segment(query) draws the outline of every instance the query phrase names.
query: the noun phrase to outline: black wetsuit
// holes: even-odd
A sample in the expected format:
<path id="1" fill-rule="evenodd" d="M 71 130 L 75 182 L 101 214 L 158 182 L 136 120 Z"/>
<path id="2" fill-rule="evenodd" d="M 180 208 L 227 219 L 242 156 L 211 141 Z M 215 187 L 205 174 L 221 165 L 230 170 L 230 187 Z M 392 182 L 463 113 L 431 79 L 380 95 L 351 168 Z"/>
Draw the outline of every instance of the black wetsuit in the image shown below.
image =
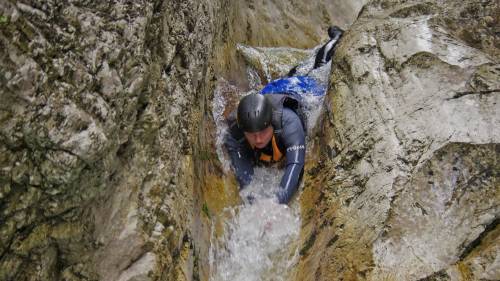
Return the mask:
<path id="1" fill-rule="evenodd" d="M 327 63 L 329 61 L 330 61 L 335 51 L 335 48 L 337 44 L 343 33 L 343 32 L 340 28 L 334 27 L 329 29 L 329 33 L 330 39 L 327 43 L 320 48 L 316 56 L 314 65 L 313 69 L 320 67 Z"/>
<path id="2" fill-rule="evenodd" d="M 272 95 L 275 100 L 272 123 L 274 130 L 274 137 L 264 149 L 252 149 L 244 136 L 243 131 L 238 127 L 234 112 L 229 119 L 229 131 L 225 139 L 225 145 L 229 153 L 236 176 L 241 189 L 251 182 L 253 174 L 253 167 L 256 165 L 276 162 L 285 161 L 285 172 L 280 184 L 280 190 L 277 195 L 279 203 L 283 204 L 288 203 L 297 189 L 303 172 L 305 157 L 305 133 L 303 121 L 295 111 L 285 105 L 289 99 L 282 95 Z M 273 158 L 270 161 L 262 160 L 267 157 Z M 279 100 L 282 96 L 285 100 Z M 282 154 L 281 159 L 279 154 Z"/>
<path id="3" fill-rule="evenodd" d="M 326 43 L 317 51 L 313 67 L 306 72 L 308 73 L 314 69 L 321 67 L 330 61 L 335 52 L 338 43 L 344 32 L 342 29 L 336 26 L 331 26 L 328 30 L 328 35 L 329 33 L 330 40 Z M 297 65 L 290 70 L 287 75 L 289 77 L 295 76 L 298 70 L 301 65 Z M 302 69 L 301 72 L 302 73 L 306 70 Z"/>

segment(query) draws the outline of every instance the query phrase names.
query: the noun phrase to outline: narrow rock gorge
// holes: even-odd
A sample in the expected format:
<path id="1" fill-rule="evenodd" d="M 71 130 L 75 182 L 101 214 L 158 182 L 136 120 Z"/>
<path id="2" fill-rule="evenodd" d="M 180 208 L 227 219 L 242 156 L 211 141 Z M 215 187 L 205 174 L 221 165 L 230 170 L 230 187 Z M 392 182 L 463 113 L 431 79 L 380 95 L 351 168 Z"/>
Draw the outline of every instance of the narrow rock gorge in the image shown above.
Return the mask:
<path id="1" fill-rule="evenodd" d="M 333 59 L 328 92 L 317 128 L 310 133 L 311 141 L 302 187 L 294 203 L 300 205 L 301 223 L 298 263 L 294 270 L 295 280 L 500 280 L 500 243 L 498 222 L 500 214 L 500 73 L 499 4 L 494 1 L 412 1 L 408 0 L 330 1 L 155 0 L 94 2 L 81 0 L 71 1 L 7 0 L 0 2 L 0 262 L 0 280 L 108 280 L 131 281 L 168 280 L 209 280 L 209 250 L 214 218 L 227 207 L 241 204 L 235 180 L 226 172 L 216 153 L 216 130 L 213 115 L 214 89 L 223 82 L 242 91 L 248 90 L 247 63 L 236 46 L 310 48 L 324 42 L 328 25 L 338 25 L 346 30 Z"/>

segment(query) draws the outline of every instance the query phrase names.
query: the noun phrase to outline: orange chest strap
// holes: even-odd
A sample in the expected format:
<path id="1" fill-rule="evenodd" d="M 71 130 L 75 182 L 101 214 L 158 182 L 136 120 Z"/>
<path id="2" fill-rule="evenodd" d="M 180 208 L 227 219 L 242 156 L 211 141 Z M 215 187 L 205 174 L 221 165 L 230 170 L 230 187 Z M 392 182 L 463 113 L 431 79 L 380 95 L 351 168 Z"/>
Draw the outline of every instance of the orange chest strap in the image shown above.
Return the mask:
<path id="1" fill-rule="evenodd" d="M 279 149 L 274 135 L 273 134 L 272 141 L 272 148 L 273 154 L 272 156 L 261 152 L 259 160 L 262 161 L 270 163 L 271 162 L 276 162 L 280 161 L 283 157 L 283 154 Z"/>

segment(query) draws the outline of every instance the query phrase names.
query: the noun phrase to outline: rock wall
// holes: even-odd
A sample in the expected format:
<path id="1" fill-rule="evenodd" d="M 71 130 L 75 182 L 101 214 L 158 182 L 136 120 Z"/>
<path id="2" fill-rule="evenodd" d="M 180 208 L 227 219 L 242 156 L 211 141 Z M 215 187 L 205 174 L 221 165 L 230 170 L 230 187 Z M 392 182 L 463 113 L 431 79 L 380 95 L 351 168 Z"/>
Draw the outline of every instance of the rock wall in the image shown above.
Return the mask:
<path id="1" fill-rule="evenodd" d="M 500 278 L 499 250 L 500 182 L 500 77 L 498 29 L 499 4 L 494 1 L 382 1 L 373 1 L 364 7 L 357 20 L 342 39 L 333 62 L 330 88 L 322 127 L 317 142 L 318 163 L 308 169 L 301 201 L 303 213 L 302 255 L 297 280 L 496 280 Z"/>
<path id="2" fill-rule="evenodd" d="M 1 1 L 0 6 L 1 82 L 0 137 L 0 280 L 192 280 L 197 273 L 194 246 L 196 220 L 201 212 L 200 197 L 194 177 L 196 165 L 201 166 L 201 157 L 196 155 L 201 118 L 207 113 L 206 100 L 212 84 L 210 80 L 213 75 L 207 62 L 212 58 L 216 26 L 222 26 L 215 16 L 220 14 L 221 2 L 195 1 L 115 1 L 103 3 L 84 1 Z"/>

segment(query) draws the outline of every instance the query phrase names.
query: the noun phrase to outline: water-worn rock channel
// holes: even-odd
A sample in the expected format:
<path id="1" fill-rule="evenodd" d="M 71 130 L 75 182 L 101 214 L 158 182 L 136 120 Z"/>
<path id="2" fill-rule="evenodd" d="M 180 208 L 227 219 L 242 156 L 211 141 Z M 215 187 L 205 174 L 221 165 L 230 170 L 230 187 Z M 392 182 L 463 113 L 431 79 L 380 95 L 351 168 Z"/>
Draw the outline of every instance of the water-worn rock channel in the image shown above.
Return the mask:
<path id="1" fill-rule="evenodd" d="M 121 281 L 178 280 L 316 280 L 500 280 L 500 162 L 500 73 L 499 4 L 495 1 L 410 0 L 332 1 L 153 0 L 92 2 L 80 0 L 68 1 L 5 0 L 0 2 L 0 280 L 117 280 Z M 334 23 L 347 30 L 332 61 L 328 89 L 316 126 L 310 130 L 305 173 L 300 191 L 289 207 L 267 204 L 245 208 L 220 147 L 218 92 L 233 93 L 233 97 L 283 75 L 283 67 L 305 59 L 309 49 L 327 40 L 326 28 Z M 271 234 L 289 243 L 289 249 L 276 248 L 274 257 L 244 254 L 255 249 L 237 243 L 213 246 L 230 233 L 232 238 L 257 238 L 260 248 L 271 250 L 278 246 L 262 234 Z M 251 267 L 238 269 L 223 249 L 237 251 Z M 267 65 L 248 56 L 244 48 L 276 59 Z M 243 226 L 254 222 L 254 216 L 261 221 L 253 228 L 235 228 L 232 219 L 238 218 Z M 227 275 L 217 273 L 214 264 L 227 269 Z M 261 174 L 271 182 L 276 173 Z M 263 277 L 249 278 L 259 270 Z M 282 220 L 266 223 L 276 216 Z"/>

